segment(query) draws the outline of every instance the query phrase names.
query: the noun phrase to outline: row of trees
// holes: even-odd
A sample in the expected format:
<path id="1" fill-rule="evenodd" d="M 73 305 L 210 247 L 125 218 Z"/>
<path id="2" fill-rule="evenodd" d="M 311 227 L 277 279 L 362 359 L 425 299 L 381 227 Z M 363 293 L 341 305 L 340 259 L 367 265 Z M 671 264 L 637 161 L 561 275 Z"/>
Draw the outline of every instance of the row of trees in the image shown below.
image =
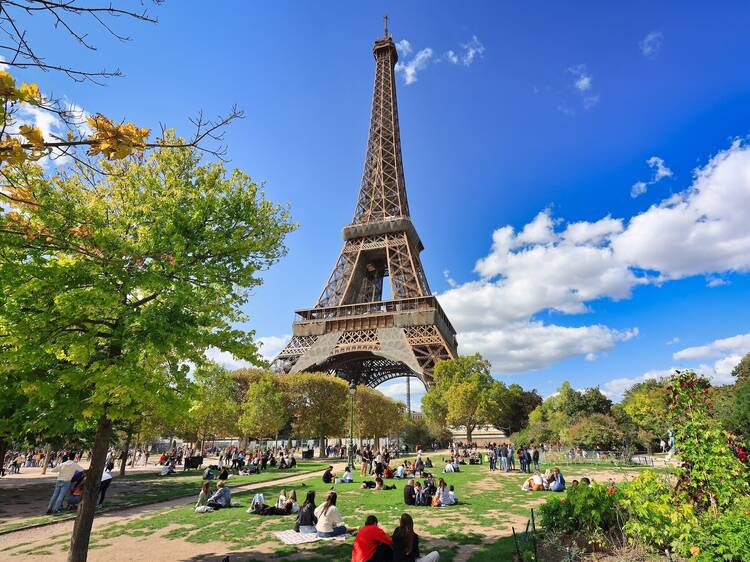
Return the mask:
<path id="1" fill-rule="evenodd" d="M 351 399 L 347 382 L 337 377 L 320 373 L 305 373 L 282 375 L 259 369 L 243 369 L 229 373 L 218 366 L 210 364 L 196 372 L 196 394 L 184 418 L 182 427 L 177 429 L 176 434 L 192 440 L 203 441 L 214 436 L 234 435 L 257 440 L 274 438 L 283 431 L 286 435 L 298 438 L 341 438 L 349 435 Z M 355 437 L 366 438 L 399 434 L 404 422 L 404 405 L 371 388 L 359 385 L 353 397 L 353 431 Z"/>

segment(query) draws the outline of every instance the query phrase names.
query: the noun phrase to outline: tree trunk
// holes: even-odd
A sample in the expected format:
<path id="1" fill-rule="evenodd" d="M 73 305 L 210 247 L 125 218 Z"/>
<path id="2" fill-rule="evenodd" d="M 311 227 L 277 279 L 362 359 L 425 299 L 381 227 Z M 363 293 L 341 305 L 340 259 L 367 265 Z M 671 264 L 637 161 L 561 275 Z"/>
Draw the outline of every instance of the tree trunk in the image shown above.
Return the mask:
<path id="1" fill-rule="evenodd" d="M 104 413 L 98 421 L 92 457 L 81 500 L 73 528 L 67 562 L 86 562 L 92 526 L 98 498 L 98 494 L 107 453 L 112 433 L 112 423 Z"/>
<path id="2" fill-rule="evenodd" d="M 49 462 L 51 455 L 51 446 L 52 445 L 48 444 L 45 447 L 45 455 L 43 463 L 41 475 L 45 475 L 49 464 Z"/>
<path id="3" fill-rule="evenodd" d="M 122 453 L 123 457 L 121 461 L 119 476 L 122 477 L 125 475 L 127 459 L 128 459 L 128 454 L 132 437 L 132 426 L 129 426 L 127 431 L 124 449 Z"/>
<path id="4" fill-rule="evenodd" d="M 0 439 L 0 465 L 4 466 L 5 458 L 6 453 L 8 448 L 8 445 L 5 439 L 1 438 Z"/>
<path id="5" fill-rule="evenodd" d="M 130 466 L 131 468 L 135 467 L 136 458 L 136 454 L 134 454 L 130 456 Z M 136 447 L 134 448 L 138 449 L 139 447 L 139 445 L 136 441 Z"/>
<path id="6" fill-rule="evenodd" d="M 472 434 L 474 429 L 474 425 L 466 425 L 467 442 L 470 444 L 472 441 Z"/>

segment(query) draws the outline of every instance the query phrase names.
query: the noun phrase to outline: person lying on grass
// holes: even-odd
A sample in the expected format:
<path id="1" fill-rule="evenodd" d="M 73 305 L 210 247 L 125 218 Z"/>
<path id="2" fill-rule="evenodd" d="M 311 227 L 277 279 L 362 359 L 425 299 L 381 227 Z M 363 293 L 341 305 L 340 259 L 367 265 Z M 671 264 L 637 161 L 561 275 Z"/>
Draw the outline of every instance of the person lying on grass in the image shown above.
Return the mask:
<path id="1" fill-rule="evenodd" d="M 387 490 L 392 490 L 397 489 L 395 485 L 384 486 L 383 478 L 377 477 L 374 482 L 370 480 L 363 481 L 360 487 L 362 489 Z"/>
<path id="2" fill-rule="evenodd" d="M 285 499 L 284 503 L 279 506 L 270 506 L 266 505 L 261 502 L 256 502 L 252 511 L 252 513 L 265 516 L 276 515 L 282 516 L 296 513 L 301 509 L 297 503 L 296 492 L 292 491 L 288 499 Z"/>

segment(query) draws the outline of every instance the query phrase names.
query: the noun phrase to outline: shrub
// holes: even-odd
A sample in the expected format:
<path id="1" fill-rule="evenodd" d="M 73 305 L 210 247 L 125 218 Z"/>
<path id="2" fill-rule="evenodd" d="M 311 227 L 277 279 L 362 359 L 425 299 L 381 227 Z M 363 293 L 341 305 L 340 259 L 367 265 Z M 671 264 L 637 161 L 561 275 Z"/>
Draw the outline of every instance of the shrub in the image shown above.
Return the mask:
<path id="1" fill-rule="evenodd" d="M 569 444 L 591 449 L 613 449 L 622 445 L 623 434 L 618 427 L 616 422 L 611 416 L 602 414 L 594 414 L 580 419 L 574 424 L 570 428 L 567 433 L 567 441 Z"/>
<path id="2" fill-rule="evenodd" d="M 691 504 L 681 500 L 675 493 L 666 478 L 652 471 L 644 471 L 623 488 L 620 504 L 627 512 L 628 519 L 624 526 L 625 535 L 631 543 L 639 543 L 651 550 L 662 552 L 673 544 L 677 539 L 690 533 L 696 521 Z"/>
<path id="3" fill-rule="evenodd" d="M 717 517 L 707 514 L 701 517 L 699 522 L 692 532 L 676 541 L 675 546 L 678 553 L 686 557 L 692 556 L 697 562 L 714 562 L 718 561 L 733 562 L 744 562 L 750 560 L 750 498 L 745 497 L 731 508 Z"/>
<path id="4" fill-rule="evenodd" d="M 594 539 L 608 533 L 613 530 L 619 530 L 623 522 L 623 513 L 618 503 L 622 493 L 618 490 L 611 490 L 603 484 L 593 483 L 589 486 L 581 485 L 567 490 L 564 497 L 553 497 L 540 507 L 541 523 L 546 531 L 578 534 L 582 534 L 589 539 Z"/>

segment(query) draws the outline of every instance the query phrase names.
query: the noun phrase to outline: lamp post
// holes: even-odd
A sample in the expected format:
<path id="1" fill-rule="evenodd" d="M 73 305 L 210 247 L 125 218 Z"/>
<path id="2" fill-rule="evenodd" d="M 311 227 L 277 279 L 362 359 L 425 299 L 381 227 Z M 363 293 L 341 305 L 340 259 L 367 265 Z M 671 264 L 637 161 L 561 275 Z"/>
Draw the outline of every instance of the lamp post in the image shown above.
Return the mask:
<path id="1" fill-rule="evenodd" d="M 350 382 L 348 391 L 350 396 L 350 425 L 349 440 L 348 461 L 349 467 L 352 472 L 354 471 L 354 454 L 353 443 L 354 415 L 354 398 L 356 394 L 356 385 L 353 381 Z"/>

